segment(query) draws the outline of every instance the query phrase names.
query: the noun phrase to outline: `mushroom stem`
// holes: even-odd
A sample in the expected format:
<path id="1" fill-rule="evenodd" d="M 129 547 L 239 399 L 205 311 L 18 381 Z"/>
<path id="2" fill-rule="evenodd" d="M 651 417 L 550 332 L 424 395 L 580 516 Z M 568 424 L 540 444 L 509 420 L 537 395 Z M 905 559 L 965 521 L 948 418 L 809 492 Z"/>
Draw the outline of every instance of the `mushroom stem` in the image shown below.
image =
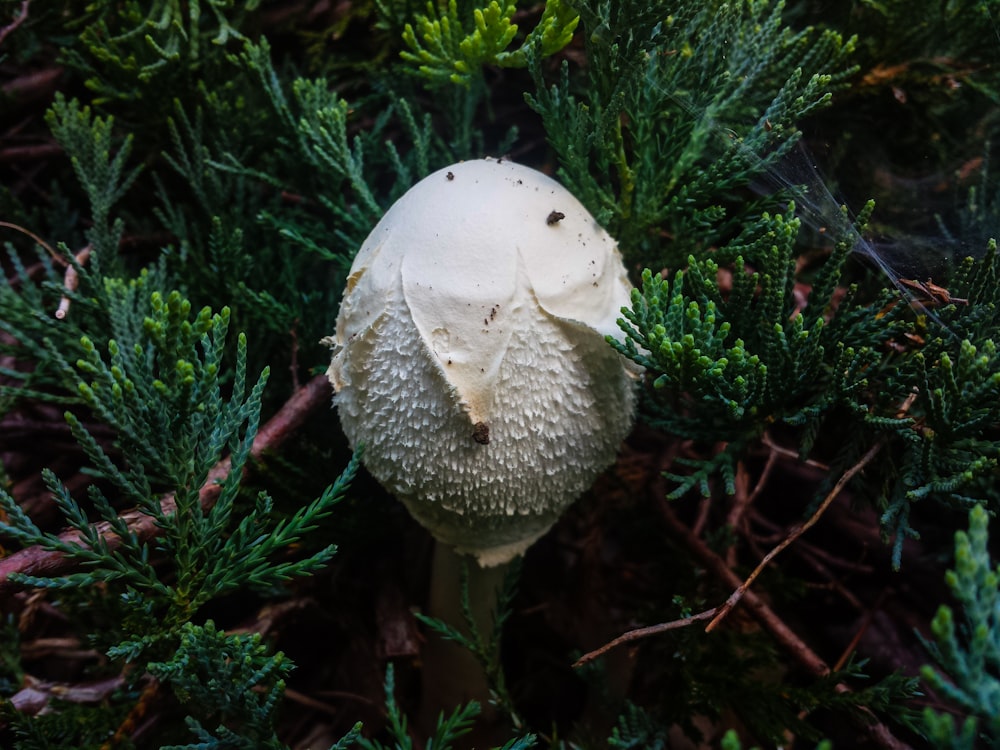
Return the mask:
<path id="1" fill-rule="evenodd" d="M 459 555 L 450 545 L 435 541 L 427 610 L 428 615 L 447 624 L 487 649 L 494 635 L 495 610 L 498 594 L 502 589 L 510 563 L 489 567 L 481 567 L 473 556 Z M 490 702 L 491 693 L 488 675 L 481 661 L 465 646 L 444 638 L 436 632 L 430 632 L 424 649 L 422 679 L 423 687 L 421 722 L 426 728 L 433 728 L 439 714 L 474 699 L 482 706 L 481 718 L 489 722 L 496 721 L 496 709 Z M 462 603 L 463 570 L 467 572 L 469 614 L 475 626 L 475 634 L 471 630 Z"/>

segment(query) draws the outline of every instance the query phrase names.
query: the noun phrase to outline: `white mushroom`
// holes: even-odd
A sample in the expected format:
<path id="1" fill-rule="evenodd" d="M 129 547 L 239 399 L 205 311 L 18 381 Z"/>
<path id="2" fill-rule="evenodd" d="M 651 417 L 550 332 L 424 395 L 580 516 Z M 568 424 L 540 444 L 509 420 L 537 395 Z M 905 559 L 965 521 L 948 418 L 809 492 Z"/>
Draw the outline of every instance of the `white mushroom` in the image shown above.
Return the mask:
<path id="1" fill-rule="evenodd" d="M 616 323 L 621 307 L 629 303 L 630 286 L 615 242 L 566 188 L 541 173 L 505 160 L 487 159 L 457 163 L 426 177 L 395 203 L 369 235 L 353 264 L 337 322 L 330 376 L 343 429 L 352 444 L 364 444 L 364 465 L 435 537 L 488 566 L 506 563 L 540 537 L 611 462 L 633 419 L 635 373 L 606 342 L 606 335 L 623 336 Z"/>

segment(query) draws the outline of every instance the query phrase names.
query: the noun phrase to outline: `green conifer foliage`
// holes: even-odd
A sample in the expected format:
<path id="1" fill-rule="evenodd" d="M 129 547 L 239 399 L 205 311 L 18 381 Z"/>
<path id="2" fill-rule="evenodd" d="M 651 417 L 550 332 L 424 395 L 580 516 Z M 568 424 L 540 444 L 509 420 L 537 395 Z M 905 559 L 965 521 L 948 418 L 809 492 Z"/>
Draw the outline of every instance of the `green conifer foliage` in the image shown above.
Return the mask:
<path id="1" fill-rule="evenodd" d="M 547 0 L 544 11 L 537 25 L 522 41 L 518 50 L 506 51 L 518 33 L 518 25 L 512 22 L 518 4 L 512 0 L 506 0 L 502 6 L 494 0 L 486 8 L 470 7 L 464 2 L 460 10 L 458 0 L 448 0 L 447 6 L 437 6 L 431 1 L 427 6 L 427 14 L 416 18 L 416 27 L 407 23 L 402 39 L 410 49 L 402 52 L 402 59 L 418 65 L 419 72 L 434 84 L 449 82 L 468 86 L 473 79 L 479 77 L 485 64 L 503 67 L 525 67 L 529 59 L 556 53 L 570 42 L 579 19 L 571 4 L 558 0 Z M 475 23 L 466 34 L 467 19 Z"/>
<path id="2" fill-rule="evenodd" d="M 960 609 L 941 604 L 931 624 L 933 640 L 925 642 L 938 667 L 926 666 L 922 675 L 932 688 L 968 712 L 968 718 L 957 728 L 952 716 L 925 709 L 924 720 L 928 734 L 936 748 L 974 748 L 978 739 L 986 746 L 995 746 L 1000 740 L 1000 569 L 992 563 L 988 547 L 988 513 L 977 505 L 969 514 L 969 532 L 959 531 L 955 533 L 955 568 L 947 572 L 946 581 Z"/>
<path id="3" fill-rule="evenodd" d="M 195 707 L 186 723 L 198 742 L 168 746 L 173 750 L 195 750 L 199 748 L 233 748 L 278 750 L 284 746 L 274 734 L 274 717 L 284 686 L 283 679 L 292 668 L 282 654 L 269 654 L 259 635 L 229 635 L 217 630 L 210 620 L 203 627 L 187 623 L 181 628 L 179 644 L 167 661 L 148 663 L 149 672 L 162 683 L 170 685 L 182 703 Z M 199 717 L 215 722 L 215 726 L 205 727 Z"/>
<path id="4" fill-rule="evenodd" d="M 75 14 L 73 24 L 78 32 L 79 44 L 65 51 L 65 60 L 86 77 L 86 84 L 95 94 L 95 104 L 133 102 L 137 100 L 151 109 L 146 115 L 164 114 L 172 99 L 163 93 L 183 92 L 208 69 L 220 62 L 228 42 L 244 38 L 239 29 L 260 5 L 260 1 L 208 0 L 188 4 L 175 0 L 156 0 L 149 2 L 130 1 L 123 4 L 91 3 L 81 8 L 82 3 L 63 3 L 65 12 Z"/>
<path id="5" fill-rule="evenodd" d="M 295 577 L 307 576 L 323 567 L 336 552 L 333 544 L 296 559 L 281 556 L 332 512 L 358 467 L 354 461 L 319 498 L 287 517 L 277 518 L 271 497 L 262 492 L 248 509 L 240 507 L 241 480 L 258 427 L 267 370 L 252 384 L 247 384 L 246 337 L 238 337 L 233 373 L 222 366 L 229 320 L 228 308 L 214 314 L 206 308 L 193 315 L 190 302 L 177 293 L 148 292 L 158 275 L 144 272 L 130 283 L 106 278 L 104 299 L 112 336 L 103 352 L 86 336 L 78 344 L 76 388 L 84 405 L 103 423 L 113 428 L 126 465 L 119 466 L 73 411 L 65 412 L 70 429 L 94 468 L 116 490 L 115 501 L 133 506 L 161 530 L 155 545 L 138 535 L 102 489 L 91 486 L 87 503 L 111 531 L 102 533 L 88 512 L 50 471 L 45 473 L 46 484 L 76 539 L 41 530 L 6 491 L 0 489 L 0 534 L 19 543 L 60 553 L 82 565 L 81 571 L 57 577 L 11 574 L 11 580 L 41 589 L 72 590 L 97 605 L 110 597 L 119 620 L 99 639 L 112 659 L 129 663 L 136 678 L 146 671 L 173 689 L 182 703 L 191 702 L 189 724 L 201 747 L 282 747 L 274 735 L 273 716 L 284 685 L 279 678 L 288 670 L 280 654 L 269 656 L 259 637 L 233 636 L 190 622 L 206 603 L 242 588 L 271 592 Z M 225 453 L 230 461 L 218 497 L 210 507 L 203 506 L 202 491 Z M 71 379 L 70 353 L 52 348 L 50 355 L 62 364 L 63 378 Z M 206 730 L 198 718 L 219 724 Z M 82 742 L 80 734 L 70 734 L 67 741 Z M 161 502 L 166 491 L 172 503 Z"/>
<path id="6" fill-rule="evenodd" d="M 874 348 L 894 332 L 890 318 L 863 348 L 846 345 L 843 328 L 826 324 L 833 293 L 856 232 L 863 227 L 864 218 L 840 242 L 811 291 L 804 311 L 799 309 L 793 291 L 796 258 L 795 244 L 801 223 L 791 215 L 765 215 L 730 244 L 716 251 L 715 258 L 732 257 L 732 289 L 724 296 L 717 283 L 720 264 L 711 257 L 701 260 L 690 256 L 687 269 L 676 273 L 670 281 L 645 270 L 641 289 L 633 290 L 632 310 L 624 312 L 626 340 L 612 345 L 647 370 L 653 379 L 648 401 L 652 423 L 672 434 L 698 441 L 725 440 L 727 447 L 684 477 L 675 477 L 679 483 L 672 496 L 679 497 L 695 486 L 708 495 L 708 480 L 716 471 L 725 478 L 728 492 L 732 492 L 736 462 L 749 444 L 777 421 L 798 425 L 813 421 L 835 406 L 849 404 L 868 383 L 866 373 L 881 357 Z"/>
<path id="7" fill-rule="evenodd" d="M 419 625 L 464 645 L 484 664 L 510 739 L 502 747 L 667 748 L 678 732 L 726 747 L 819 741 L 843 719 L 916 739 L 914 676 L 842 654 L 822 636 L 807 670 L 741 609 L 709 634 L 695 628 L 735 585 L 709 562 L 740 578 L 762 558 L 769 518 L 781 518 L 778 536 L 806 520 L 833 489 L 845 491 L 844 513 L 880 528 L 892 562 L 875 539 L 859 563 L 837 548 L 822 553 L 842 566 L 815 588 L 838 593 L 859 585 L 854 567 L 910 569 L 904 542 L 922 535 L 926 560 L 943 554 L 939 531 L 972 510 L 947 581 L 955 600 L 934 617 L 926 682 L 962 719 L 926 712 L 923 730 L 934 745 L 969 748 L 999 739 L 997 573 L 988 553 L 987 514 L 1000 511 L 1000 263 L 995 244 L 1000 207 L 987 141 L 997 130 L 999 0 L 786 0 L 545 0 L 362 0 L 337 3 L 215 0 L 0 0 L 0 237 L 5 283 L 0 284 L 0 421 L 0 476 L 0 565 L 23 548 L 68 559 L 60 573 L 13 573 L 0 589 L 31 592 L 0 600 L 0 736 L 25 749 L 137 747 L 286 748 L 281 709 L 293 661 L 227 610 L 236 598 L 264 608 L 299 585 L 322 614 L 307 647 L 344 647 L 309 664 L 322 715 L 338 724 L 334 748 L 461 747 L 482 712 L 476 703 L 446 707 L 432 726 L 413 727 L 417 662 L 364 649 L 409 616 L 419 558 L 407 533 L 376 551 L 364 545 L 402 524 L 370 483 L 345 503 L 357 467 L 326 408 L 302 429 L 301 442 L 257 464 L 251 449 L 263 423 L 328 365 L 328 336 L 354 254 L 388 207 L 421 177 L 458 159 L 508 155 L 556 175 L 618 240 L 636 286 L 610 345 L 642 367 L 640 420 L 621 467 L 525 561 L 529 586 L 504 591 L 490 636 L 426 617 Z M 58 674 L 38 716 L 12 703 L 51 663 L 25 656 L 36 606 L 92 655 L 64 666 L 69 680 L 114 679 L 116 688 L 92 702 L 70 700 Z M 681 617 L 677 631 L 637 645 L 630 655 L 551 684 L 502 660 L 503 630 L 531 619 L 524 660 L 562 668 L 612 630 Z M 753 587 L 793 627 L 810 621 L 798 608 L 814 584 L 778 559 Z M 822 208 L 829 191 L 818 173 L 791 169 L 801 142 L 830 146 L 825 158 L 859 214 Z M 45 421 L 54 447 L 40 460 L 1 429 Z M 131 730 L 149 692 L 157 696 L 156 741 Z M 913 226 L 943 233 L 935 262 L 921 263 Z M 615 496 L 636 465 L 650 476 L 626 503 Z M 877 612 L 866 591 L 837 610 Z M 357 719 L 370 701 L 385 706 L 384 722 Z M 324 681 L 345 673 L 361 679 L 339 692 Z M 869 233 L 901 238 L 892 257 Z M 44 487 L 45 500 L 20 496 L 29 479 Z M 771 471 L 797 489 L 778 492 L 764 480 Z M 689 535 L 669 536 L 663 524 L 671 513 Z M 521 604 L 535 586 L 552 599 Z M 331 534 L 348 527 L 337 557 Z M 411 597 L 392 610 L 385 592 Z"/>
<path id="8" fill-rule="evenodd" d="M 664 18 L 653 5 L 641 2 L 580 4 L 588 66 L 586 83 L 576 91 L 565 64 L 556 85 L 545 84 L 540 64 L 532 68 L 538 90 L 528 100 L 542 117 L 550 143 L 560 161 L 560 176 L 619 241 L 627 257 L 641 258 L 644 263 L 678 267 L 690 253 L 701 252 L 748 217 L 747 212 L 727 216 L 726 198 L 771 168 L 798 141 L 797 121 L 829 103 L 831 94 L 852 71 L 848 60 L 855 44 L 833 32 L 807 29 L 796 33 L 782 23 L 783 3 L 692 3 Z M 668 245 L 660 240 L 666 235 L 674 240 Z"/>
<path id="9" fill-rule="evenodd" d="M 364 750 L 412 750 L 415 745 L 408 728 L 408 722 L 397 701 L 395 694 L 395 675 L 391 664 L 386 672 L 385 683 L 386 710 L 388 715 L 387 727 L 393 744 L 388 745 L 378 740 L 358 739 L 356 746 Z M 459 746 L 457 742 L 472 730 L 475 719 L 481 712 L 481 707 L 475 700 L 457 707 L 448 715 L 443 713 L 439 715 L 435 724 L 433 734 L 426 739 L 426 747 L 450 750 Z M 495 750 L 528 750 L 536 746 L 536 736 L 529 734 L 509 740 Z"/>
<path id="10" fill-rule="evenodd" d="M 156 548 L 170 558 L 175 575 L 166 578 L 150 559 L 151 547 L 131 530 L 102 491 L 93 487 L 88 497 L 102 521 L 110 524 L 117 539 L 114 547 L 99 533 L 84 509 L 50 472 L 45 479 L 70 527 L 81 536 L 76 542 L 39 530 L 8 493 L 0 491 L 0 504 L 9 519 L 0 530 L 21 543 L 58 551 L 87 565 L 83 571 L 56 578 L 16 577 L 20 583 L 47 588 L 86 588 L 98 583 L 119 585 L 129 608 L 144 622 L 131 643 L 114 651 L 135 659 L 147 645 L 182 627 L 206 602 L 245 585 L 266 590 L 319 568 L 335 553 L 332 545 L 301 561 L 271 561 L 276 552 L 297 542 L 339 500 L 356 467 L 356 463 L 316 501 L 285 520 L 272 519 L 272 500 L 263 494 L 241 518 L 235 514 L 241 478 L 258 427 L 266 370 L 249 389 L 246 376 L 246 338 L 239 336 L 235 370 L 229 383 L 221 363 L 228 325 L 228 310 L 213 315 L 207 308 L 192 317 L 190 304 L 175 292 L 164 298 L 157 291 L 145 300 L 145 274 L 133 284 L 119 284 L 111 294 L 112 337 L 104 354 L 86 337 L 80 343 L 78 390 L 84 402 L 102 421 L 114 428 L 127 465 L 119 467 L 73 412 L 65 413 L 73 434 L 94 466 L 141 514 L 149 516 L 164 533 Z M 201 490 L 225 452 L 231 459 L 218 500 L 208 509 L 202 507 Z M 174 507 L 170 512 L 161 505 L 161 493 L 170 491 Z"/>

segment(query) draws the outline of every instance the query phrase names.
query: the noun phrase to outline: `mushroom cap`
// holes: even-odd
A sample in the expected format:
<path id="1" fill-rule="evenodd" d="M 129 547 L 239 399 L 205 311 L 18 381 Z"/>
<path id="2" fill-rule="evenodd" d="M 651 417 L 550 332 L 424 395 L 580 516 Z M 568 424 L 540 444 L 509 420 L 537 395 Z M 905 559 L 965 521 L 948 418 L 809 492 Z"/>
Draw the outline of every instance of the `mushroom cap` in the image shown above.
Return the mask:
<path id="1" fill-rule="evenodd" d="M 438 539 L 476 557 L 485 565 L 507 562 L 539 538 L 612 461 L 633 419 L 635 371 L 606 343 L 605 336 L 623 336 L 616 323 L 631 289 L 615 242 L 565 188 L 539 172 L 503 159 L 460 162 L 429 175 L 395 203 L 373 230 L 355 257 L 338 317 L 330 375 L 343 428 L 352 444 L 364 444 L 364 465 Z"/>

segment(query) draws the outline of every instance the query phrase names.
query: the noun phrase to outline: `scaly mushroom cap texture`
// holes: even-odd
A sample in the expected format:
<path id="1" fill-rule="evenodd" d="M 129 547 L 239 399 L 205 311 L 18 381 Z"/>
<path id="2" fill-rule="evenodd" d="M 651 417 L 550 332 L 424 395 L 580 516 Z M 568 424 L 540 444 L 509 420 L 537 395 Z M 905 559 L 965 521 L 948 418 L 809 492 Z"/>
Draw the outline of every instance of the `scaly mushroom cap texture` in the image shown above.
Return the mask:
<path id="1" fill-rule="evenodd" d="M 636 373 L 605 341 L 606 335 L 623 336 L 616 322 L 631 290 L 616 243 L 566 189 L 542 173 L 506 160 L 484 159 L 453 164 L 423 179 L 393 205 L 369 235 L 354 260 L 337 322 L 329 372 L 343 429 L 353 445 L 362 444 L 364 465 L 439 540 L 477 558 L 484 567 L 508 562 L 548 530 L 562 513 L 612 461 L 633 420 Z"/>

